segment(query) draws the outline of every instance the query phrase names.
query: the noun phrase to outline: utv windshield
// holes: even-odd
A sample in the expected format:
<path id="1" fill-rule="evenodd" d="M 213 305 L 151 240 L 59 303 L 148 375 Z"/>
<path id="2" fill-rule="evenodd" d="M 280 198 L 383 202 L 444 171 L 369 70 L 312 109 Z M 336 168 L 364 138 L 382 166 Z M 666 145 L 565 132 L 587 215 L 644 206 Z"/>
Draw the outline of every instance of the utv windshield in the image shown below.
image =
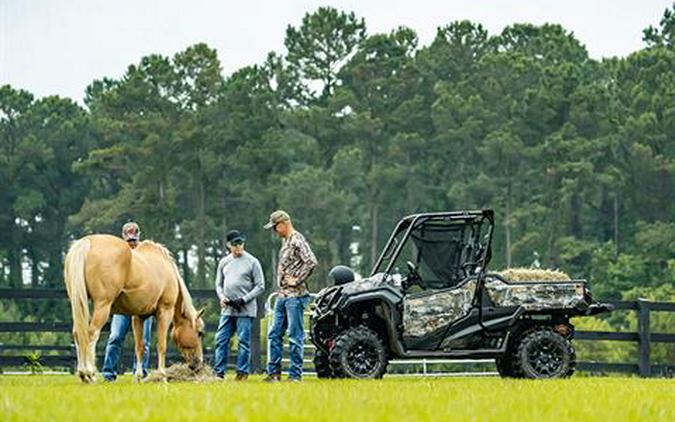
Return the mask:
<path id="1" fill-rule="evenodd" d="M 485 220 L 482 216 L 473 216 L 462 219 L 447 215 L 432 215 L 428 216 L 412 216 L 400 222 L 386 247 L 379 264 L 373 272 L 406 273 L 408 261 L 412 262 L 429 288 L 438 288 L 454 286 L 481 266 L 489 259 L 488 249 L 492 224 L 484 224 Z"/>

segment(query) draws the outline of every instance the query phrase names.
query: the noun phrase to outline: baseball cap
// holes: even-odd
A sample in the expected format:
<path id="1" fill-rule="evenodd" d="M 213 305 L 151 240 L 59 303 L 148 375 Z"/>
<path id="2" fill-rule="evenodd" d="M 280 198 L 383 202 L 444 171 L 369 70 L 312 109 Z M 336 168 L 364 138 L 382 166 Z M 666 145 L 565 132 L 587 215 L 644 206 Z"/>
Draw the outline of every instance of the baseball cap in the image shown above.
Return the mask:
<path id="1" fill-rule="evenodd" d="M 268 223 L 264 225 L 264 229 L 269 229 L 273 228 L 277 224 L 283 222 L 288 222 L 291 220 L 289 214 L 282 210 L 277 210 L 270 214 Z"/>
<path id="2" fill-rule="evenodd" d="M 127 241 L 135 241 L 139 240 L 140 234 L 140 229 L 137 223 L 133 222 L 128 222 L 122 226 L 122 237 Z"/>
<path id="3" fill-rule="evenodd" d="M 235 244 L 240 244 L 245 242 L 246 241 L 246 237 L 244 234 L 237 230 L 231 230 L 233 231 L 229 231 L 226 235 L 226 240 L 228 243 Z"/>

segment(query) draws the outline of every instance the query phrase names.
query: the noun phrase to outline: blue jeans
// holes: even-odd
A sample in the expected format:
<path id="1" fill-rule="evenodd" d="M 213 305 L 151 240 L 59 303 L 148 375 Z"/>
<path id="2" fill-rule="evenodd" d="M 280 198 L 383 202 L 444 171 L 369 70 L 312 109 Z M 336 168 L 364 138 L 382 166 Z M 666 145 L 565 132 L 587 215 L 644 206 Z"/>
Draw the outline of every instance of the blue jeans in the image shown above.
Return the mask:
<path id="1" fill-rule="evenodd" d="M 114 314 L 112 318 L 110 329 L 110 335 L 107 342 L 103 368 L 103 377 L 107 380 L 111 381 L 116 379 L 118 362 L 121 354 L 122 345 L 131 324 L 131 316 L 119 314 Z M 147 318 L 144 323 L 144 331 L 143 335 L 144 345 L 144 352 L 142 366 L 143 377 L 147 376 L 150 350 L 152 318 Z M 133 368 L 133 372 L 135 372 L 136 362 L 135 354 L 134 353 Z"/>
<path id="2" fill-rule="evenodd" d="M 274 313 L 274 320 L 268 332 L 268 361 L 267 374 L 281 374 L 281 363 L 283 351 L 283 337 L 287 329 L 289 333 L 289 353 L 290 357 L 289 378 L 301 379 L 303 366 L 304 334 L 303 321 L 304 323 L 304 311 L 310 300 L 309 295 L 299 297 L 278 297 L 275 304 Z"/>
<path id="3" fill-rule="evenodd" d="M 215 355 L 214 370 L 217 375 L 222 377 L 226 371 L 229 356 L 230 342 L 232 335 L 236 330 L 238 341 L 238 351 L 236 365 L 236 372 L 242 374 L 249 374 L 250 370 L 250 345 L 251 329 L 253 318 L 251 317 L 226 315 L 222 314 L 219 323 L 215 338 Z"/>

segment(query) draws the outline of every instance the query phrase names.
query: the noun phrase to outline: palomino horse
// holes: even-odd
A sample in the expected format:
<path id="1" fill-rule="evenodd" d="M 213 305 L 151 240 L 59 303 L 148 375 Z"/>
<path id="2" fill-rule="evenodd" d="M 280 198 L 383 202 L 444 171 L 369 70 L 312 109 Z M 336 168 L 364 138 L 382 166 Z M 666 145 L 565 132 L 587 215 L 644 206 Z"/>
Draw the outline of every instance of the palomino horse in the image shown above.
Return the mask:
<path id="1" fill-rule="evenodd" d="M 64 276 L 72 311 L 73 323 L 73 333 L 77 350 L 78 374 L 83 382 L 94 382 L 96 373 L 95 352 L 101 329 L 108 319 L 111 312 L 132 315 L 132 324 L 137 362 L 135 379 L 139 380 L 142 374 L 143 338 L 143 318 L 155 315 L 157 322 L 158 371 L 165 376 L 165 358 L 169 325 L 173 321 L 172 336 L 183 356 L 194 370 L 203 366 L 202 335 L 204 324 L 201 318 L 203 311 L 197 312 L 193 305 L 191 297 L 174 261 L 169 252 L 163 245 L 150 241 L 143 241 L 133 251 L 122 239 L 109 235 L 90 235 L 78 240 L 72 244 L 65 258 Z M 88 297 L 93 301 L 93 315 L 90 315 Z"/>

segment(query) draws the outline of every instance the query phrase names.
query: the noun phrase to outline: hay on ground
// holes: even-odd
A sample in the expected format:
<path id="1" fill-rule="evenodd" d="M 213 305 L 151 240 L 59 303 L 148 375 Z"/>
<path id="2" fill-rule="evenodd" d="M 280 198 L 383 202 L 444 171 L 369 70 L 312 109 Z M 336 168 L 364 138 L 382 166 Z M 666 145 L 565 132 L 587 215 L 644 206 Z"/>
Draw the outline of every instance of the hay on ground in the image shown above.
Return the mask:
<path id="1" fill-rule="evenodd" d="M 212 368 L 205 364 L 200 370 L 196 371 L 190 369 L 186 363 L 178 363 L 166 368 L 166 381 L 171 382 L 197 382 L 201 383 L 208 382 L 212 382 L 220 380 L 215 374 Z M 145 382 L 163 382 L 164 380 L 161 376 L 158 371 L 152 371 L 144 381 Z"/>
<path id="2" fill-rule="evenodd" d="M 570 276 L 564 272 L 557 270 L 531 268 L 511 268 L 498 272 L 498 274 L 508 281 L 522 282 L 561 281 L 567 281 L 571 280 Z"/>

